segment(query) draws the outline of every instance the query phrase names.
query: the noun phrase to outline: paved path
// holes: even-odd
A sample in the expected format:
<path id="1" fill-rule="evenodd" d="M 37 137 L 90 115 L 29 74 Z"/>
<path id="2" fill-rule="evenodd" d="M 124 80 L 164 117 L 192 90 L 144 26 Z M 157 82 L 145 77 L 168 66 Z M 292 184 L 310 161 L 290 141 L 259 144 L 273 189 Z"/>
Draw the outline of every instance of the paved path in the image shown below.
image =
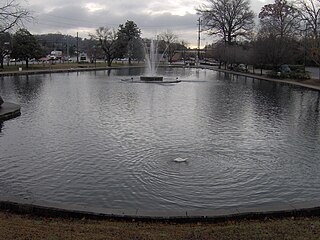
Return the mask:
<path id="1" fill-rule="evenodd" d="M 313 79 L 319 79 L 320 73 L 320 69 L 317 67 L 306 67 L 306 70 L 309 74 L 312 80 Z"/>
<path id="2" fill-rule="evenodd" d="M 298 86 L 307 88 L 320 91 L 320 86 L 308 84 L 300 82 L 294 81 L 296 80 L 284 79 L 279 79 L 269 78 L 265 76 L 261 75 L 258 75 L 250 73 L 237 72 L 228 70 L 220 69 L 218 67 L 210 66 L 200 66 L 205 69 L 210 69 L 215 71 L 227 73 L 232 74 L 237 76 L 241 76 L 249 78 L 252 78 L 260 80 L 275 82 L 288 84 Z"/>

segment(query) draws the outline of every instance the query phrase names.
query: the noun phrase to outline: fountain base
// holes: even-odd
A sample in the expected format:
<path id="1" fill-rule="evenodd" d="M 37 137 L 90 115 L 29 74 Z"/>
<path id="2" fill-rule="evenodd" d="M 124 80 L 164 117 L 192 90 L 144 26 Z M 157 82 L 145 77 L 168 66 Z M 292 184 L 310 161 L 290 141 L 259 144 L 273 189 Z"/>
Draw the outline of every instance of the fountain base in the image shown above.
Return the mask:
<path id="1" fill-rule="evenodd" d="M 178 83 L 182 81 L 177 78 L 174 78 L 176 79 L 166 77 L 166 78 L 162 76 L 161 77 L 145 76 L 142 76 L 138 77 L 132 77 L 129 79 L 121 79 L 121 81 L 135 83 L 155 83 L 159 84 L 174 83 Z"/>
<path id="2" fill-rule="evenodd" d="M 143 81 L 163 81 L 163 77 L 161 76 L 140 76 L 140 80 Z"/>

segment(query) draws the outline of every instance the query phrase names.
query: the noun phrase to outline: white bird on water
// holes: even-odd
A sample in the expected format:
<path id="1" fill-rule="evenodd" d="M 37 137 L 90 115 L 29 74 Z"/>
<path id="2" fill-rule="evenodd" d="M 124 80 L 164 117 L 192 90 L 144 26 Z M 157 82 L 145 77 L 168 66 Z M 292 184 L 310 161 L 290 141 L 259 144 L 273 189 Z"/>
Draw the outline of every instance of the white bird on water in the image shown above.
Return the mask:
<path id="1" fill-rule="evenodd" d="M 187 158 L 183 158 L 180 157 L 176 158 L 172 161 L 180 163 L 183 162 L 187 162 Z"/>

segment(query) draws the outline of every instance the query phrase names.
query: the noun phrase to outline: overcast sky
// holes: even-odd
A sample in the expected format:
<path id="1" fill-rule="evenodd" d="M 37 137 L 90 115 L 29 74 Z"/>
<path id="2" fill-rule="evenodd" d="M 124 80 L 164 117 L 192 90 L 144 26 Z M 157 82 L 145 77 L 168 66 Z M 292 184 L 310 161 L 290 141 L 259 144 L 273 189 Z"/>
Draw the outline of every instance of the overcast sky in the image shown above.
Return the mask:
<path id="1" fill-rule="evenodd" d="M 187 41 L 191 47 L 196 46 L 197 38 L 197 21 L 198 17 L 195 9 L 207 1 L 205 0 L 27 0 L 27 8 L 31 10 L 36 20 L 26 26 L 29 31 L 34 34 L 47 33 L 58 33 L 69 34 L 75 36 L 77 31 L 82 38 L 88 38 L 88 33 L 93 33 L 96 28 L 102 26 L 114 27 L 115 28 L 129 20 L 133 20 L 142 31 L 142 37 L 153 37 L 162 32 L 170 30 L 179 36 L 179 39 Z M 252 10 L 258 13 L 263 5 L 274 2 L 273 0 L 251 0 Z M 202 46 L 212 42 L 212 38 L 203 34 L 202 37 Z"/>

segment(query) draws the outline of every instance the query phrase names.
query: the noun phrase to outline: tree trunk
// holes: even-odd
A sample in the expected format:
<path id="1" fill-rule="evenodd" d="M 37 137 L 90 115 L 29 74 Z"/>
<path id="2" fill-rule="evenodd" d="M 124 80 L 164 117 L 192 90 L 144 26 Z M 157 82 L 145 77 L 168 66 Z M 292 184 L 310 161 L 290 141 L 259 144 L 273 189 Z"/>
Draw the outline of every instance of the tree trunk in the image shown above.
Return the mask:
<path id="1" fill-rule="evenodd" d="M 26 68 L 27 70 L 29 66 L 28 62 L 28 58 L 26 58 Z"/>
<path id="2" fill-rule="evenodd" d="M 111 67 L 112 61 L 110 56 L 108 56 L 107 59 L 107 66 L 110 67 Z"/>
<path id="3" fill-rule="evenodd" d="M 4 58 L 2 56 L 0 59 L 1 69 L 5 68 L 4 67 Z"/>
<path id="4" fill-rule="evenodd" d="M 231 33 L 228 33 L 227 40 L 229 46 L 233 45 L 232 44 L 232 38 Z"/>

